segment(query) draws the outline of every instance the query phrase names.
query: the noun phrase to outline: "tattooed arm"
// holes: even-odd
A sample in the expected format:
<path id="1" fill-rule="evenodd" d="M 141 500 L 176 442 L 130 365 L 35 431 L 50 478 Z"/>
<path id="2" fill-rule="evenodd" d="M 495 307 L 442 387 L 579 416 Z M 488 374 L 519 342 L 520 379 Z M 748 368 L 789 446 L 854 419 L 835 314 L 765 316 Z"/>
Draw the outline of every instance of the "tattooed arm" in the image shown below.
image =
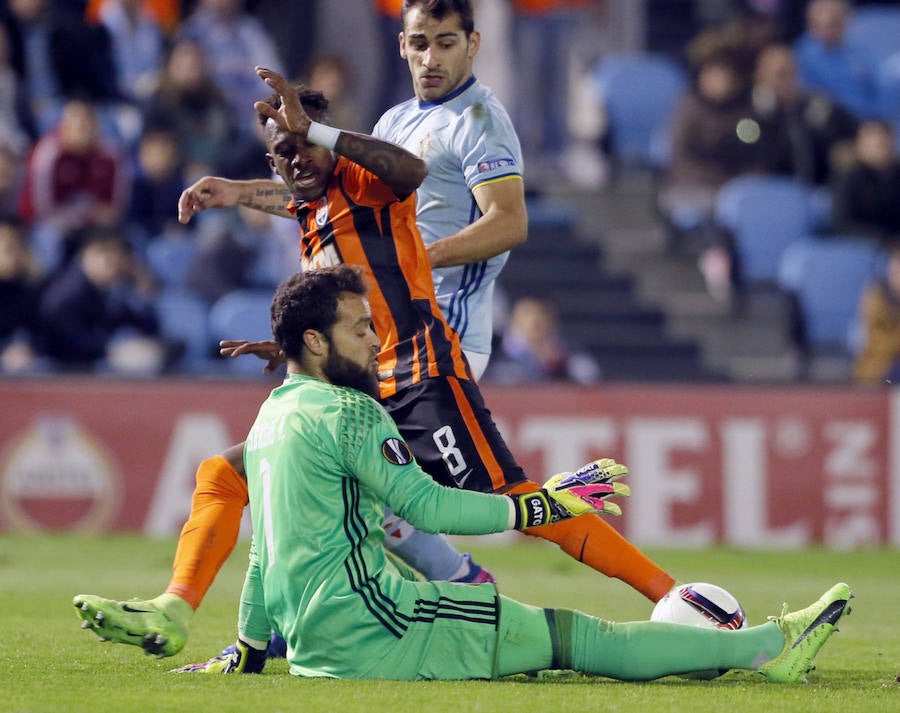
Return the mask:
<path id="1" fill-rule="evenodd" d="M 187 224 L 192 216 L 206 209 L 228 207 L 239 205 L 282 217 L 293 218 L 287 207 L 292 198 L 291 193 L 283 183 L 267 179 L 245 180 L 240 181 L 208 176 L 201 179 L 183 191 L 178 202 L 178 218 L 181 223 Z"/>
<path id="2" fill-rule="evenodd" d="M 377 176 L 389 187 L 398 198 L 405 198 L 416 190 L 427 175 L 427 168 L 424 161 L 397 145 L 376 138 L 372 136 L 353 132 L 341 131 L 334 150 Z"/>

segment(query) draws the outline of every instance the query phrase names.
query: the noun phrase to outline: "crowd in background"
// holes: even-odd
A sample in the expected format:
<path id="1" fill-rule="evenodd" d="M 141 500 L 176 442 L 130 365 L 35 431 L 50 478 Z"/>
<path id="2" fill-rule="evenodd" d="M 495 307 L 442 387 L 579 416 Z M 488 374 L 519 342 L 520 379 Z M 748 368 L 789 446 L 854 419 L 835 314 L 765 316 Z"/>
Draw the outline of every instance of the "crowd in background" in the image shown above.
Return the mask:
<path id="1" fill-rule="evenodd" d="M 325 3 L 239 0 L 9 0 L 0 12 L 0 369 L 8 373 L 63 370 L 156 373 L 181 369 L 186 344 L 166 332 L 156 309 L 162 293 L 178 290 L 208 307 L 235 288 L 270 290 L 298 265 L 296 225 L 248 210 L 204 215 L 187 226 L 177 223 L 175 206 L 182 189 L 204 174 L 250 179 L 270 175 L 251 105 L 266 92 L 252 70 L 257 64 L 282 71 L 326 93 L 335 126 L 367 132 L 382 109 L 411 95 L 407 70 L 397 55 L 398 0 L 378 0 L 365 8 L 376 20 L 384 57 L 372 108 L 362 108 L 353 89 L 354 56 L 317 52 L 312 28 Z M 669 148 L 660 173 L 659 207 L 675 241 L 695 244 L 711 295 L 728 300 L 740 283 L 740 268 L 726 229 L 716 223 L 713 207 L 717 190 L 732 177 L 749 172 L 784 173 L 824 190 L 831 229 L 871 236 L 889 246 L 900 237 L 900 173 L 894 130 L 900 115 L 875 92 L 875 65 L 864 48 L 846 43 L 842 32 L 852 7 L 837 0 L 813 0 L 805 24 L 788 37 L 776 20 L 782 17 L 786 2 L 729 2 L 729 20 L 703 29 L 679 57 L 694 79 L 672 119 Z M 515 71 L 498 75 L 524 146 L 527 179 L 567 179 L 560 172 L 594 155 L 596 162 L 569 179 L 599 191 L 605 178 L 602 149 L 611 150 L 602 122 L 603 107 L 584 100 L 582 76 L 609 41 L 595 36 L 613 4 L 590 0 L 483 2 L 482 9 L 503 7 L 515 30 L 500 38 L 478 23 L 488 42 L 516 57 Z M 571 358 L 556 331 L 553 306 L 532 301 L 515 308 L 506 334 L 498 334 L 498 357 L 518 367 L 494 371 L 527 380 L 558 378 L 589 382 L 599 377 L 588 356 Z M 885 298 L 900 316 L 900 298 Z"/>
<path id="2" fill-rule="evenodd" d="M 879 63 L 868 47 L 847 41 L 846 30 L 852 7 L 841 0 L 815 0 L 807 6 L 807 25 L 793 42 L 778 36 L 769 15 L 749 10 L 727 25 L 704 31 L 689 45 L 687 55 L 695 78 L 672 119 L 670 157 L 664 169 L 659 206 L 677 239 L 693 236 L 702 247 L 701 264 L 711 294 L 728 299 L 742 276 L 726 229 L 714 217 L 718 190 L 731 179 L 749 173 L 787 175 L 822 191 L 821 227 L 837 233 L 863 235 L 889 243 L 900 238 L 900 162 L 896 155 L 895 125 L 900 119 L 898 108 L 878 91 Z"/>
<path id="3" fill-rule="evenodd" d="M 887 253 L 900 246 L 900 163 L 896 131 L 900 123 L 899 84 L 886 82 L 900 54 L 879 57 L 875 47 L 850 38 L 848 31 L 856 7 L 843 0 L 812 0 L 804 7 L 803 24 L 794 36 L 779 33 L 778 15 L 750 4 L 730 22 L 703 31 L 687 46 L 686 57 L 693 79 L 673 115 L 670 126 L 669 154 L 663 164 L 658 203 L 673 242 L 694 249 L 709 292 L 715 299 L 728 303 L 739 297 L 746 278 L 732 232 L 721 216 L 721 188 L 736 178 L 750 174 L 789 177 L 814 191 L 813 233 L 865 240 Z M 856 367 L 856 376 L 862 381 L 881 381 L 900 351 L 885 355 L 884 329 L 873 329 L 871 307 L 861 310 L 859 357 L 869 368 Z M 900 313 L 893 290 L 880 289 L 888 298 L 882 301 L 881 324 L 892 320 L 894 332 L 900 324 Z M 871 368 L 873 347 L 889 359 L 880 370 Z M 894 20 L 900 23 L 900 7 Z"/>

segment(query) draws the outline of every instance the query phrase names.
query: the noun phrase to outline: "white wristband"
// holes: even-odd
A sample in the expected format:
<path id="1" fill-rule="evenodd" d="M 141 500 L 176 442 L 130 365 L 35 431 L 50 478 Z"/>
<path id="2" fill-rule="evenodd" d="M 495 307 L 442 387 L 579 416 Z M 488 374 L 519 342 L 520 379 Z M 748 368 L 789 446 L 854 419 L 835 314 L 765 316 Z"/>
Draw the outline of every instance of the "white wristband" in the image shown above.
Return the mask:
<path id="1" fill-rule="evenodd" d="M 307 140 L 312 143 L 326 148 L 330 150 L 334 150 L 339 136 L 341 132 L 339 129 L 317 122 L 311 120 L 307 135 Z"/>

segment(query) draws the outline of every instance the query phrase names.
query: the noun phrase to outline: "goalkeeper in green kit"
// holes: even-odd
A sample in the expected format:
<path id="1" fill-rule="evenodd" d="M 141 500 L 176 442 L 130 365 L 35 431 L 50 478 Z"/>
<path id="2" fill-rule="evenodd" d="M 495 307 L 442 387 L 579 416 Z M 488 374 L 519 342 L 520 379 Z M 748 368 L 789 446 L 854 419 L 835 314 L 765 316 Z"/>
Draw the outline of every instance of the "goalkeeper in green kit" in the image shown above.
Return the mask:
<path id="1" fill-rule="evenodd" d="M 772 681 L 799 681 L 843 614 L 849 612 L 850 587 L 839 583 L 808 608 L 744 630 L 728 631 L 647 622 L 615 623 L 574 611 L 529 606 L 500 595 L 495 584 L 464 585 L 419 580 L 385 555 L 382 522 L 385 503 L 414 526 L 432 532 L 479 534 L 537 526 L 589 512 L 620 514 L 619 507 L 608 498 L 630 494 L 619 480 L 628 470 L 610 459 L 595 461 L 575 472 L 554 476 L 538 492 L 509 496 L 443 488 L 419 468 L 389 415 L 375 400 L 377 340 L 360 271 L 344 265 L 296 274 L 280 285 L 272 304 L 272 333 L 287 357 L 288 377 L 265 401 L 246 441 L 244 452 L 254 535 L 249 566 L 241 599 L 236 651 L 195 667 L 208 672 L 260 672 L 272 627 L 285 637 L 291 673 L 302 676 L 380 679 L 482 679 L 552 668 L 572 669 L 627 680 L 647 680 L 674 673 L 733 668 L 755 669 Z"/>

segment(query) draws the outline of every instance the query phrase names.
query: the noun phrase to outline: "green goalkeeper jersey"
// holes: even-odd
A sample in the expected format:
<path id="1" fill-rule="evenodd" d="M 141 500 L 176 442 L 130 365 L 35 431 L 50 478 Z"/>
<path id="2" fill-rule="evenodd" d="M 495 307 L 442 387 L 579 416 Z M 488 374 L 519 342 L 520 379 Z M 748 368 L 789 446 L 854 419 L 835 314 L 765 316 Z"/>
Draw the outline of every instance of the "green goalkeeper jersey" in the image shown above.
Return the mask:
<path id="1" fill-rule="evenodd" d="M 417 623 L 450 618 L 495 627 L 498 614 L 493 596 L 423 597 L 422 584 L 406 580 L 384 553 L 382 524 L 385 503 L 419 530 L 457 534 L 482 534 L 503 531 L 509 526 L 509 501 L 507 497 L 446 488 L 435 483 L 416 463 L 389 415 L 377 402 L 360 392 L 301 375 L 291 375 L 264 403 L 246 441 L 244 454 L 255 542 L 242 604 L 241 633 L 252 639 L 267 639 L 269 623 L 286 638 L 292 673 L 311 676 L 365 677 Z M 477 588 L 447 584 L 462 595 Z"/>

